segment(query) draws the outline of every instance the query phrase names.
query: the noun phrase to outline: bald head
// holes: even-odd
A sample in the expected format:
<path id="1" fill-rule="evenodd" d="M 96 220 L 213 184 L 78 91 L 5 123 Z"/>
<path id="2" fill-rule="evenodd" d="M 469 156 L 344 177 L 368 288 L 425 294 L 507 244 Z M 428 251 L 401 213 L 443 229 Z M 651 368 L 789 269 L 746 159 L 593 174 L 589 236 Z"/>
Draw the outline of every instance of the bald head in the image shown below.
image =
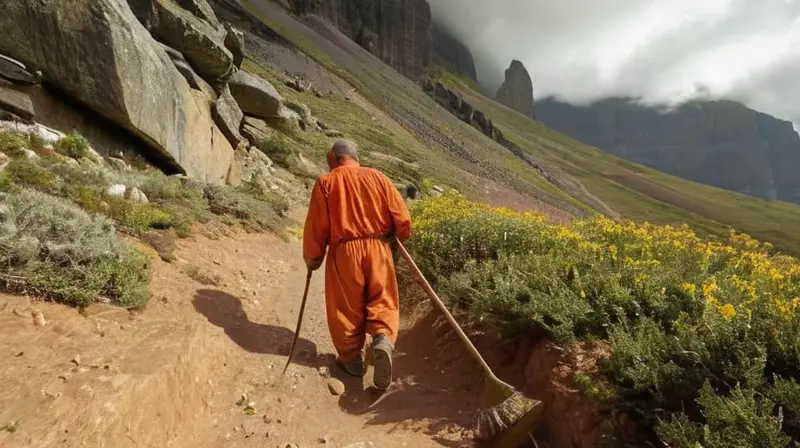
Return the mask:
<path id="1" fill-rule="evenodd" d="M 354 142 L 342 139 L 335 142 L 328 155 L 328 160 L 329 168 L 333 169 L 343 164 L 347 159 L 351 159 L 357 162 L 359 161 L 358 153 Z"/>
<path id="2" fill-rule="evenodd" d="M 355 143 L 348 140 L 340 139 L 335 142 L 333 146 L 331 151 L 335 157 L 339 158 L 344 157 L 349 157 L 355 160 L 358 160 L 358 155 Z"/>

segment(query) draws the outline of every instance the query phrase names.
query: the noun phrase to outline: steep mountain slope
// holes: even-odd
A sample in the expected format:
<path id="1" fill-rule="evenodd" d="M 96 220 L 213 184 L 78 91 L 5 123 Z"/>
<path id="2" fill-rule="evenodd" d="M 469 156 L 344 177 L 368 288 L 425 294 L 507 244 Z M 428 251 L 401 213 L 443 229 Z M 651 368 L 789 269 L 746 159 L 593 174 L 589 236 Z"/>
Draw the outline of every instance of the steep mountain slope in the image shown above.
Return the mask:
<path id="1" fill-rule="evenodd" d="M 796 173 L 800 165 L 800 138 L 790 123 L 753 110 L 733 101 L 693 101 L 666 113 L 639 105 L 627 100 L 617 98 L 600 101 L 587 107 L 577 107 L 550 99 L 539 102 L 539 117 L 545 124 L 576 139 L 632 161 L 687 179 L 759 197 L 800 203 L 800 176 Z"/>
<path id="2" fill-rule="evenodd" d="M 571 139 L 475 91 L 459 77 L 443 74 L 442 81 L 490 119 L 508 140 L 534 160 L 541 170 L 532 169 L 531 164 L 450 112 L 431 98 L 416 84 L 404 77 L 343 35 L 331 24 L 319 18 L 309 17 L 303 23 L 272 2 L 264 0 L 241 0 L 247 16 L 256 16 L 271 33 L 278 34 L 355 88 L 358 93 L 408 132 L 413 155 L 394 154 L 418 163 L 425 176 L 445 182 L 476 198 L 499 204 L 540 209 L 552 214 L 559 209 L 572 216 L 596 213 L 593 209 L 565 192 L 541 173 L 553 173 L 577 183 L 624 217 L 658 223 L 680 224 L 686 223 L 706 233 L 724 234 L 732 227 L 800 254 L 800 236 L 792 230 L 800 227 L 800 207 L 781 202 L 769 202 L 680 179 L 627 161 Z M 218 0 L 229 6 L 237 4 L 232 0 Z"/>
<path id="3" fill-rule="evenodd" d="M 583 183 L 588 190 L 626 218 L 665 224 L 688 224 L 701 231 L 722 235 L 731 227 L 771 242 L 793 253 L 800 253 L 800 238 L 793 229 L 800 225 L 800 206 L 778 201 L 768 201 L 689 181 L 642 166 L 584 144 L 557 132 L 471 89 L 468 84 L 453 76 L 446 76 L 442 80 L 448 87 L 462 95 L 465 100 L 485 113 L 502 132 L 505 137 L 523 149 L 547 169 L 564 172 Z"/>

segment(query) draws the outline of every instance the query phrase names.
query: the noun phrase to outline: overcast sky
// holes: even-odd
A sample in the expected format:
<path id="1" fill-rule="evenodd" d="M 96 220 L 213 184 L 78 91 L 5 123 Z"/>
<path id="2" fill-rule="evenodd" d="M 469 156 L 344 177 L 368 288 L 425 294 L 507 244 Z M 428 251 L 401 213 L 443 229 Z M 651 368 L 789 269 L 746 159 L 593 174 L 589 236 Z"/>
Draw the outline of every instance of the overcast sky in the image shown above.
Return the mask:
<path id="1" fill-rule="evenodd" d="M 435 17 L 470 47 L 476 60 L 480 81 L 496 88 L 511 60 L 520 59 L 533 77 L 535 97 L 552 96 L 576 104 L 584 104 L 604 97 L 621 95 L 641 97 L 648 103 L 671 104 L 699 96 L 739 100 L 753 108 L 800 124 L 800 0 L 429 0 Z"/>

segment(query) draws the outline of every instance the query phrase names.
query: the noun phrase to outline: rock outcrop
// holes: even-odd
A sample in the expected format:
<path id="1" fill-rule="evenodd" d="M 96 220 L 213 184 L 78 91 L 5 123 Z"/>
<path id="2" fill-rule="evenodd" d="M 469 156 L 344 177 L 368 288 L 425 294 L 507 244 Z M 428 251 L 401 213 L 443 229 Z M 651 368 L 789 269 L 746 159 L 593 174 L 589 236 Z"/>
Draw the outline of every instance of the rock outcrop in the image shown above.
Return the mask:
<path id="1" fill-rule="evenodd" d="M 517 60 L 513 60 L 509 67 L 505 72 L 505 80 L 497 92 L 496 97 L 498 101 L 531 118 L 536 119 L 534 104 L 533 87 L 531 78 L 523 63 Z"/>
<path id="2" fill-rule="evenodd" d="M 426 0 L 378 0 L 369 2 L 356 0 L 290 0 L 294 12 L 299 15 L 316 14 L 328 19 L 350 38 L 407 77 L 417 80 L 425 76 L 431 61 L 431 16 L 430 7 Z"/>
<path id="3" fill-rule="evenodd" d="M 800 138 L 790 123 L 750 109 L 741 104 L 730 101 L 694 101 L 666 113 L 623 99 L 604 100 L 587 107 L 577 107 L 550 99 L 539 101 L 537 108 L 539 119 L 547 125 L 576 139 L 632 161 L 687 179 L 759 197 L 800 203 Z"/>
<path id="4" fill-rule="evenodd" d="M 149 158 L 166 171 L 183 172 L 202 179 L 217 182 L 223 181 L 233 158 L 233 149 L 212 120 L 210 98 L 198 91 L 192 90 L 174 67 L 169 57 L 138 21 L 125 0 L 78 0 L 71 2 L 52 0 L 5 2 L 0 20 L 3 37 L 0 41 L 0 52 L 23 63 L 32 72 L 41 71 L 44 81 L 69 97 L 130 131 L 150 146 Z"/>
<path id="5" fill-rule="evenodd" d="M 253 75 L 244 71 L 237 71 L 231 78 L 229 83 L 230 91 L 244 113 L 260 118 L 274 118 L 279 116 L 279 112 L 282 104 L 282 98 L 274 87 L 268 82 L 259 77 Z"/>
<path id="6" fill-rule="evenodd" d="M 28 122 L 34 117 L 35 113 L 34 107 L 31 99 L 29 96 L 22 92 L 5 87 L 0 83 L 0 108 L 11 113 L 23 121 Z"/>
<path id="7" fill-rule="evenodd" d="M 135 0 L 128 0 L 134 7 L 137 17 L 156 39 L 179 51 L 186 59 L 195 71 L 218 91 L 232 74 L 234 69 L 234 56 L 225 44 L 227 31 L 217 18 L 212 8 L 203 0 Z"/>
<path id="8" fill-rule="evenodd" d="M 215 121 L 219 126 L 221 130 L 230 143 L 235 148 L 240 144 L 243 138 L 240 131 L 244 116 L 243 112 L 236 101 L 233 97 L 228 86 L 226 86 L 214 105 L 213 112 Z"/>
<path id="9" fill-rule="evenodd" d="M 447 69 L 452 72 L 464 75 L 477 82 L 477 74 L 474 59 L 472 54 L 468 47 L 461 42 L 444 27 L 438 23 L 434 22 L 431 29 L 432 47 L 432 62 Z"/>

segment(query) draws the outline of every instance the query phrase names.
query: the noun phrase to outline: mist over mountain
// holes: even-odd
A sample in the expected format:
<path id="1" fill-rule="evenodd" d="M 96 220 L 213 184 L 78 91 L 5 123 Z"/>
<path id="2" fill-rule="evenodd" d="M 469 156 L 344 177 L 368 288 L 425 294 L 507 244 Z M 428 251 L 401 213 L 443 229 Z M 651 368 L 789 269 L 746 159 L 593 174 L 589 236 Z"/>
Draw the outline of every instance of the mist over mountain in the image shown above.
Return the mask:
<path id="1" fill-rule="evenodd" d="M 636 97 L 645 105 L 675 105 L 690 99 L 727 99 L 739 101 L 750 107 L 800 124 L 800 89 L 795 87 L 800 75 L 800 0 L 764 1 L 752 0 L 611 0 L 603 2 L 584 0 L 497 0 L 493 2 L 478 0 L 429 0 L 433 17 L 467 45 L 475 58 L 478 80 L 492 93 L 503 83 L 503 72 L 513 58 L 522 61 L 530 72 L 538 98 L 551 97 L 576 105 L 585 105 L 608 97 Z"/>

